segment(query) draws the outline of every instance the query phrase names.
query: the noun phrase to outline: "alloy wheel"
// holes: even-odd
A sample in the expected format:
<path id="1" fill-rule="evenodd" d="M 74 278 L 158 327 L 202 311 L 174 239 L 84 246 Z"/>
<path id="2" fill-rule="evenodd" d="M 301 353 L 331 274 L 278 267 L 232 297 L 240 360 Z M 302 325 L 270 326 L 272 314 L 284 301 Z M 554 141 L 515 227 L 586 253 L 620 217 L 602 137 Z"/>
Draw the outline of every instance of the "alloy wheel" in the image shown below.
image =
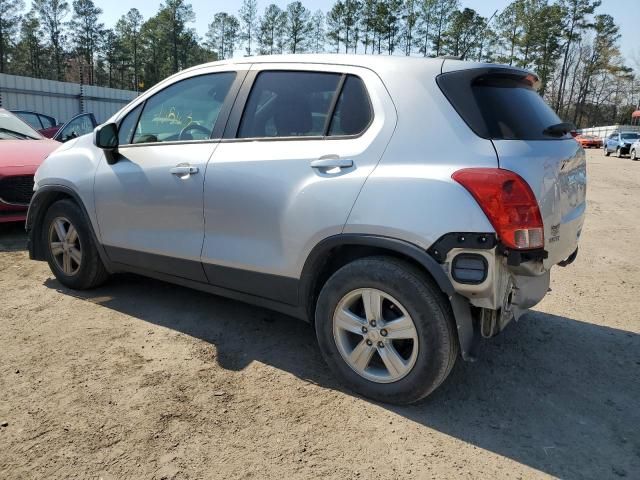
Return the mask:
<path id="1" fill-rule="evenodd" d="M 341 299 L 336 308 L 333 317 L 333 334 L 336 345 L 342 357 L 349 367 L 361 376 L 376 383 L 389 383 L 398 381 L 407 375 L 415 364 L 418 354 L 419 345 L 417 331 L 413 320 L 407 310 L 392 296 L 376 288 L 362 288 L 350 292 Z"/>
<path id="2" fill-rule="evenodd" d="M 49 246 L 52 257 L 58 268 L 66 275 L 71 276 L 76 274 L 80 268 L 82 261 L 82 246 L 75 226 L 66 217 L 56 217 L 51 223 L 49 231 Z"/>

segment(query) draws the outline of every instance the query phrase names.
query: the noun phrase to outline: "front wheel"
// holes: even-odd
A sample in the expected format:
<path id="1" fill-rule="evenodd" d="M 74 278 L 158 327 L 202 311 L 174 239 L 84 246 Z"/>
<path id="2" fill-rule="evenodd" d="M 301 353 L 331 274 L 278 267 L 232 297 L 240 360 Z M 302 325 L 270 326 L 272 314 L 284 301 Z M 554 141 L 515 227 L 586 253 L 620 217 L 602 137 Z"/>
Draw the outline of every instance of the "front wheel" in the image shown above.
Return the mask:
<path id="1" fill-rule="evenodd" d="M 108 277 L 108 273 L 100 258 L 88 225 L 84 215 L 77 204 L 70 200 L 60 200 L 51 205 L 44 218 L 43 239 L 46 246 L 47 260 L 51 270 L 59 282 L 70 288 L 81 290 L 95 287 L 105 282 Z"/>
<path id="2" fill-rule="evenodd" d="M 616 154 L 617 158 L 622 158 L 623 156 L 621 148 L 618 147 L 616 150 Z"/>
<path id="3" fill-rule="evenodd" d="M 638 159 L 637 154 L 635 149 L 632 149 L 630 152 L 630 159 L 634 161 L 637 161 Z"/>
<path id="4" fill-rule="evenodd" d="M 321 351 L 329 366 L 350 389 L 374 400 L 397 404 L 413 403 L 427 396 L 443 382 L 450 372 L 458 356 L 458 345 L 451 308 L 446 299 L 425 274 L 410 264 L 390 257 L 370 257 L 352 262 L 338 270 L 326 283 L 322 289 L 316 306 L 315 327 Z"/>
<path id="5" fill-rule="evenodd" d="M 611 154 L 610 153 L 605 145 L 603 150 L 604 152 L 604 156 L 607 157 Z"/>

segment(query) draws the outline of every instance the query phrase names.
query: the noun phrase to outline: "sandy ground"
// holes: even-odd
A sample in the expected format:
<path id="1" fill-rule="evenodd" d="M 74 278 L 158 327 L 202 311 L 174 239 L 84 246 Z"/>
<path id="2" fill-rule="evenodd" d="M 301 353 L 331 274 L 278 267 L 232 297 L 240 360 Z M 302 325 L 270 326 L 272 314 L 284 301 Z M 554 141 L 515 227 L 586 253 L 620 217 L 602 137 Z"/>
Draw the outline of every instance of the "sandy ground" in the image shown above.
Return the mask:
<path id="1" fill-rule="evenodd" d="M 640 234 L 640 162 L 603 157 L 600 151 L 589 151 L 589 211 L 579 257 L 570 268 L 553 270 L 552 291 L 529 315 L 496 338 L 483 344 L 480 360 L 472 364 L 459 361 L 447 382 L 426 401 L 411 407 L 388 407 L 352 395 L 336 383 L 322 361 L 309 325 L 261 309 L 140 277 L 119 275 L 103 288 L 87 293 L 70 292 L 53 279 L 46 264 L 28 261 L 21 227 L 0 227 L 0 421 L 9 424 L 0 428 L 0 478 L 151 478 L 155 479 L 218 478 L 534 478 L 552 476 L 567 478 L 640 478 L 640 270 L 637 257 Z"/>

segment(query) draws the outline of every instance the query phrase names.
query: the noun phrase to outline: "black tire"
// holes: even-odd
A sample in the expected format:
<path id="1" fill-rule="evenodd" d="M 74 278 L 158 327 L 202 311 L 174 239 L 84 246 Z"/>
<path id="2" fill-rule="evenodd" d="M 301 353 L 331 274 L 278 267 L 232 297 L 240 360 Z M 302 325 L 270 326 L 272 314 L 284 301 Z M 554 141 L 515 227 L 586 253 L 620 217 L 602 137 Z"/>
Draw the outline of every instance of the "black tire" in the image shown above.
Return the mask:
<path id="1" fill-rule="evenodd" d="M 634 161 L 637 161 L 638 159 L 637 154 L 635 149 L 632 149 L 630 152 L 630 159 Z"/>
<path id="2" fill-rule="evenodd" d="M 395 404 L 409 404 L 419 401 L 431 393 L 447 378 L 457 359 L 459 348 L 454 319 L 449 302 L 432 280 L 426 274 L 407 262 L 390 257 L 369 257 L 349 263 L 332 275 L 322 288 L 316 306 L 315 327 L 320 349 L 328 365 L 346 386 L 359 394 L 377 401 Z M 418 354 L 412 369 L 402 378 L 391 383 L 378 383 L 363 377 L 350 367 L 339 352 L 333 333 L 333 315 L 341 299 L 350 292 L 362 288 L 374 288 L 392 296 L 400 302 L 412 318 L 417 332 L 418 344 Z"/>
<path id="3" fill-rule="evenodd" d="M 50 206 L 45 215 L 42 232 L 42 240 L 46 250 L 46 257 L 51 270 L 58 281 L 67 287 L 78 290 L 82 290 L 94 288 L 102 284 L 108 279 L 109 275 L 101 260 L 86 218 L 78 205 L 71 200 L 65 199 L 56 202 Z M 54 256 L 50 242 L 51 231 L 54 220 L 61 217 L 67 219 L 76 228 L 81 254 L 81 260 L 76 272 L 67 275 L 60 266 Z"/>
<path id="4" fill-rule="evenodd" d="M 611 154 L 610 153 L 605 145 L 604 150 L 604 156 L 607 157 Z"/>
<path id="5" fill-rule="evenodd" d="M 623 155 L 621 149 L 618 147 L 616 150 L 616 157 L 619 158 L 623 158 Z"/>

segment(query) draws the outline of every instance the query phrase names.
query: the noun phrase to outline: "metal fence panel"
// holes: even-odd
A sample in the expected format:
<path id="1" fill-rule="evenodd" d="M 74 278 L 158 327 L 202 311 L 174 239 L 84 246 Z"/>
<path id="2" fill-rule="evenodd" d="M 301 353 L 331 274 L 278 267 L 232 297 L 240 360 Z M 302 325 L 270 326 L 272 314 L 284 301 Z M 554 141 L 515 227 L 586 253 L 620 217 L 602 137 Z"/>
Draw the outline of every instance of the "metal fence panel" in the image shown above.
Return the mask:
<path id="1" fill-rule="evenodd" d="M 99 123 L 103 122 L 137 96 L 137 92 L 109 88 L 84 85 L 74 83 L 53 81 L 28 77 L 0 74 L 0 107 L 10 110 L 30 110 L 56 117 L 59 122 L 65 122 L 78 113 L 93 113 Z"/>

